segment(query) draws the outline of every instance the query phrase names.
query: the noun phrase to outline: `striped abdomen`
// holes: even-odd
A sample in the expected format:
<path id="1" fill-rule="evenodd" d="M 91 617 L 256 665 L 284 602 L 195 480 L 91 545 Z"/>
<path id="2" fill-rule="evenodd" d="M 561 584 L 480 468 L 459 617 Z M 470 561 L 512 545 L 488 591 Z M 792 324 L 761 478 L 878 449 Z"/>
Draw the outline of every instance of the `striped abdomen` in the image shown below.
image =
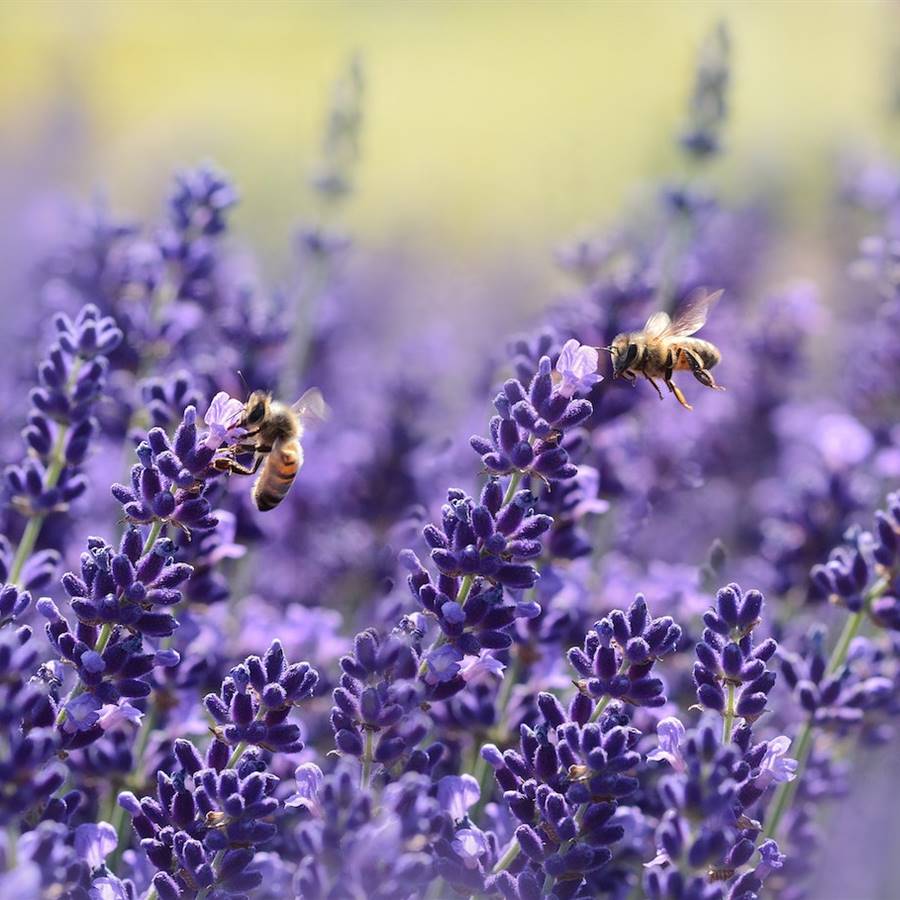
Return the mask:
<path id="1" fill-rule="evenodd" d="M 281 502 L 287 494 L 303 461 L 302 449 L 298 441 L 294 440 L 287 443 L 276 442 L 266 459 L 253 490 L 253 499 L 260 511 L 269 511 Z"/>
<path id="2" fill-rule="evenodd" d="M 721 354 L 716 346 L 710 342 L 700 338 L 686 337 L 673 340 L 674 346 L 689 352 L 702 363 L 702 368 L 708 370 L 717 365 L 721 358 Z M 693 366 L 685 353 L 681 353 L 676 365 L 676 369 L 692 369 Z"/>

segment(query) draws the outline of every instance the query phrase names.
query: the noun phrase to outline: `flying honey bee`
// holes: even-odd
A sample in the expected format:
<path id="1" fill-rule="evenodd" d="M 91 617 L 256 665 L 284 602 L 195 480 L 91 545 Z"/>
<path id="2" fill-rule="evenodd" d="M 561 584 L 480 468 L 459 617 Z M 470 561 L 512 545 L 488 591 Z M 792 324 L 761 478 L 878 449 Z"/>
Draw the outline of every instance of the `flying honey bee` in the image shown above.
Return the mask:
<path id="1" fill-rule="evenodd" d="M 690 370 L 699 383 L 716 390 L 725 390 L 714 379 L 710 371 L 721 359 L 720 350 L 711 342 L 691 336 L 704 325 L 710 308 L 723 295 L 721 290 L 711 294 L 701 290 L 693 294 L 684 309 L 672 321 L 666 312 L 658 311 L 650 316 L 641 331 L 618 334 L 610 347 L 601 348 L 611 353 L 614 378 L 622 377 L 635 384 L 638 375 L 642 375 L 653 385 L 662 400 L 664 396 L 654 378 L 663 378 L 669 390 L 684 408 L 691 409 L 682 392 L 672 381 L 673 373 L 678 370 Z"/>
<path id="2" fill-rule="evenodd" d="M 274 400 L 269 392 L 255 390 L 246 402 L 238 425 L 247 430 L 238 443 L 229 449 L 229 455 L 218 459 L 215 464 L 221 470 L 236 474 L 253 475 L 263 466 L 252 488 L 251 495 L 259 511 L 267 511 L 276 507 L 286 496 L 304 460 L 301 438 L 307 425 L 325 420 L 327 409 L 319 388 L 310 388 L 292 407 Z M 235 457 L 252 452 L 255 457 L 249 468 L 239 463 Z"/>

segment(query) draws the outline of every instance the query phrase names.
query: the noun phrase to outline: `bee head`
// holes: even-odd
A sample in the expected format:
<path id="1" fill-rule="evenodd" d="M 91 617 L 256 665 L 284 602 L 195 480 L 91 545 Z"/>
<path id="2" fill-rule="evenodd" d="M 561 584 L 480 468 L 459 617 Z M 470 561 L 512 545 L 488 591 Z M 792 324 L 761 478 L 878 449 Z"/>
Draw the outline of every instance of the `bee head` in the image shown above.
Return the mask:
<path id="1" fill-rule="evenodd" d="M 618 377 L 634 362 L 638 348 L 631 334 L 623 333 L 617 335 L 610 346 L 602 348 L 610 352 L 613 366 L 613 378 Z"/>
<path id="2" fill-rule="evenodd" d="M 253 428 L 258 426 L 262 423 L 266 416 L 271 398 L 267 392 L 261 391 L 254 391 L 250 396 L 245 406 L 245 410 L 242 424 L 244 427 Z"/>

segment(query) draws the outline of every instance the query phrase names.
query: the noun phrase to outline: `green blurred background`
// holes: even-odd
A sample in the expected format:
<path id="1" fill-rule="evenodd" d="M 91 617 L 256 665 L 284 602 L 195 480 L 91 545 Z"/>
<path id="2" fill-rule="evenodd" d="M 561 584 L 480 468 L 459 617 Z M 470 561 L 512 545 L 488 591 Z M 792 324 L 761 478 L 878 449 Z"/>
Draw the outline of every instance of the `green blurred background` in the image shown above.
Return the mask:
<path id="1" fill-rule="evenodd" d="M 6 166 L 35 167 L 36 148 L 50 140 L 58 151 L 45 161 L 47 183 L 85 196 L 95 187 L 105 187 L 118 209 L 154 212 L 173 168 L 209 158 L 233 174 L 244 197 L 236 227 L 274 261 L 287 251 L 286 235 L 311 202 L 305 179 L 317 151 L 331 83 L 352 51 L 361 53 L 366 71 L 366 117 L 357 195 L 346 211 L 346 222 L 371 245 L 413 234 L 421 246 L 473 261 L 485 253 L 515 255 L 546 248 L 585 227 L 609 221 L 644 183 L 678 167 L 672 139 L 682 121 L 697 45 L 716 19 L 727 18 L 733 37 L 734 87 L 727 155 L 714 171 L 728 193 L 750 192 L 747 175 L 781 193 L 799 221 L 814 223 L 835 151 L 849 136 L 881 142 L 889 97 L 890 61 L 897 42 L 898 7 L 888 2 L 425 2 L 81 2 L 4 2 L 0 8 L 1 103 Z"/>

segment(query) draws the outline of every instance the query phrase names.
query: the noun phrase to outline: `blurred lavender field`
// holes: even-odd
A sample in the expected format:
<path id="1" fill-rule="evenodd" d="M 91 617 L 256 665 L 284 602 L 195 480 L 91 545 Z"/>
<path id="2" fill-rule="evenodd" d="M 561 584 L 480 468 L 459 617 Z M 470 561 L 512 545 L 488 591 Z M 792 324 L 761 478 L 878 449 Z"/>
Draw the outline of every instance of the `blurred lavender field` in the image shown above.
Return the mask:
<path id="1" fill-rule="evenodd" d="M 4 12 L 20 100 L 11 81 L 0 101 L 18 132 L 0 152 L 3 325 L 0 421 L 4 472 L 0 564 L 0 896 L 83 900 L 301 898 L 823 898 L 865 900 L 894 897 L 894 717 L 900 709 L 900 165 L 894 155 L 900 103 L 887 8 L 835 4 L 821 14 L 822 47 L 832 47 L 833 96 L 813 110 L 819 60 L 783 59 L 781 104 L 760 52 L 809 24 L 799 6 L 774 15 L 738 6 L 729 22 L 690 5 L 608 10 L 577 4 L 401 6 L 388 3 L 243 7 L 224 25 L 212 7 L 183 12 L 83 6 L 83 21 L 11 4 Z M 721 352 L 714 392 L 685 364 L 673 377 L 693 410 L 651 386 L 645 356 L 623 354 L 654 313 L 677 319 L 701 297 L 723 290 L 698 335 Z M 302 465 L 293 479 L 294 437 L 277 438 L 251 391 L 289 405 L 313 386 L 323 392 L 328 415 L 300 414 Z M 296 131 L 265 104 L 267 79 L 294 66 L 310 113 Z M 636 36 L 646 34 L 660 68 L 635 74 Z M 175 51 L 209 27 L 211 38 L 193 69 Z M 308 61 L 277 56 L 279 30 L 311 51 Z M 271 499 L 263 504 L 243 468 L 258 461 Z M 235 80 L 228 48 L 246 53 L 245 94 Z M 605 53 L 589 86 L 573 61 Z M 21 48 L 58 54 L 52 78 Z M 113 72 L 133 73 L 134 95 L 119 97 Z M 85 46 L 109 69 L 97 88 Z M 616 125 L 617 102 L 644 126 Z M 524 41 L 492 56 L 496 34 Z"/>

